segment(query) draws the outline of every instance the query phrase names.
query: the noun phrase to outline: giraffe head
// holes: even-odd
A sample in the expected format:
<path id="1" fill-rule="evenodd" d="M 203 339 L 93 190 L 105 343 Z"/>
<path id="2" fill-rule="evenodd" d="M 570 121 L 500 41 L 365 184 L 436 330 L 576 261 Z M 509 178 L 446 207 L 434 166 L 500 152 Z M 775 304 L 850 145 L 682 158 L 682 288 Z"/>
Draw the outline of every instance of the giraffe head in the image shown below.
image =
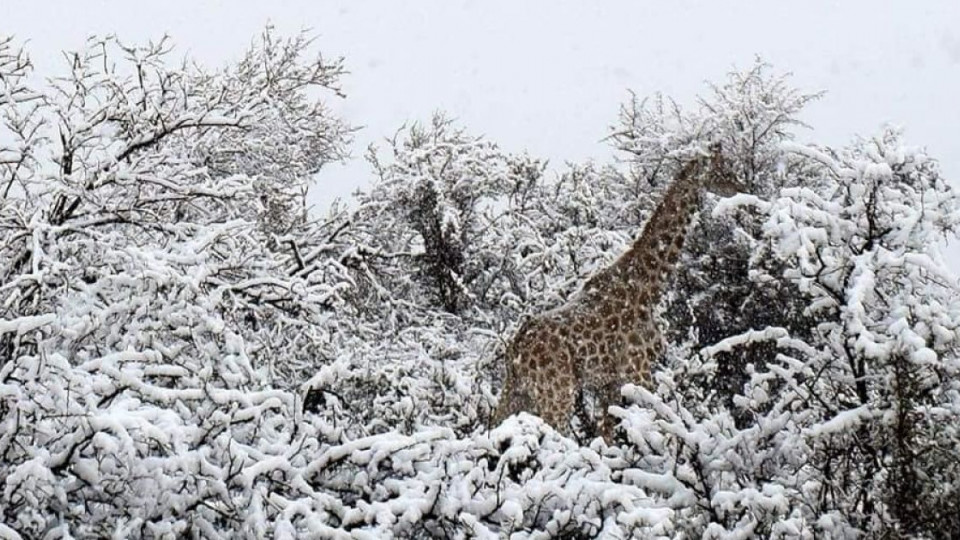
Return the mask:
<path id="1" fill-rule="evenodd" d="M 708 151 L 691 162 L 692 169 L 691 174 L 700 184 L 705 189 L 721 197 L 728 197 L 740 193 L 749 192 L 747 184 L 739 180 L 729 162 L 724 158 L 720 143 L 716 142 L 708 146 Z"/>

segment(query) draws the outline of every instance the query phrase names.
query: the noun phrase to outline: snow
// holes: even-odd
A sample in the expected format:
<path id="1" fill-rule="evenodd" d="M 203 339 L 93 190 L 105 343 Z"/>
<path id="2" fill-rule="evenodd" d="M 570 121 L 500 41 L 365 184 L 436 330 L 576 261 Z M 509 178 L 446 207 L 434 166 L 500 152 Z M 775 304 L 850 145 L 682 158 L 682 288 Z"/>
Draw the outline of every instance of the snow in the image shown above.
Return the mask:
<path id="1" fill-rule="evenodd" d="M 429 537 L 854 537 L 910 526 L 917 535 L 943 533 L 954 502 L 960 458 L 960 357 L 958 284 L 936 251 L 936 242 L 959 226 L 958 199 L 933 159 L 891 128 L 843 147 L 795 142 L 798 117 L 811 99 L 760 62 L 713 85 L 689 110 L 660 99 L 627 101 L 608 140 L 622 160 L 551 167 L 535 156 L 513 153 L 443 115 L 402 129 L 370 155 L 370 187 L 357 193 L 357 207 L 332 206 L 321 218 L 304 212 L 304 192 L 316 172 L 345 153 L 350 128 L 312 96 L 339 92 L 342 64 L 301 55 L 309 45 L 304 35 L 283 40 L 267 30 L 241 59 L 216 72 L 168 61 L 165 46 L 150 45 L 131 52 L 115 39 L 94 40 L 65 77 L 40 86 L 42 115 L 23 102 L 9 108 L 0 132 L 32 120 L 46 137 L 23 137 L 14 150 L 36 156 L 25 169 L 0 168 L 23 192 L 0 200 L 0 508 L 3 537 L 310 537 L 336 538 Z M 601 294 L 582 285 L 626 251 L 682 163 L 717 140 L 735 172 L 751 171 L 750 192 L 715 201 L 693 222 L 686 252 L 655 313 L 667 343 L 648 386 L 627 385 L 611 411 L 619 432 L 611 445 L 592 436 L 581 417 L 566 438 L 529 410 L 491 427 L 512 336 L 525 319 L 560 307 L 577 294 Z M 123 59 L 131 53 L 148 67 L 141 80 Z M 60 174 L 65 145 L 73 151 L 72 174 Z M 583 417 L 608 413 L 592 409 L 587 387 Z M 16 72 L 0 85 L 24 82 Z M 0 47 L 0 70 L 11 53 Z"/>
<path id="2" fill-rule="evenodd" d="M 4 540 L 20 540 L 23 538 L 15 530 L 3 524 L 0 524 L 0 537 Z"/>
<path id="3" fill-rule="evenodd" d="M 871 415 L 869 408 L 864 406 L 853 409 L 842 411 L 832 418 L 816 426 L 810 430 L 810 435 L 816 437 L 820 437 L 843 432 L 847 432 L 857 429 L 862 422 L 870 419 Z"/>
<path id="4" fill-rule="evenodd" d="M 6 320 L 0 319 L 0 334 L 9 333 L 13 333 L 17 335 L 22 335 L 52 323 L 57 320 L 55 314 L 46 314 L 43 315 L 19 317 L 12 320 Z"/>

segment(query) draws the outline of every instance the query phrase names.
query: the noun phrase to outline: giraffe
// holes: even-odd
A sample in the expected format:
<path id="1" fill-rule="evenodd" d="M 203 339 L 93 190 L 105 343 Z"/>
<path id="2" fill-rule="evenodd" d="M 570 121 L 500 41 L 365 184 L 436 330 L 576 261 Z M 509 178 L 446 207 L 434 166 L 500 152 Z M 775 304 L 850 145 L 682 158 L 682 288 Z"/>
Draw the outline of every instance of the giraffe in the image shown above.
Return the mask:
<path id="1" fill-rule="evenodd" d="M 592 275 L 566 305 L 528 320 L 517 331 L 506 350 L 507 373 L 499 404 L 490 421 L 496 426 L 509 416 L 522 411 L 536 414 L 560 432 L 569 435 L 570 421 L 576 401 L 583 391 L 590 391 L 597 399 L 596 429 L 609 444 L 612 439 L 613 423 L 607 414 L 608 407 L 619 401 L 621 387 L 627 383 L 652 386 L 650 366 L 663 351 L 662 338 L 654 318 L 654 310 L 679 257 L 689 225 L 705 189 L 726 197 L 744 190 L 727 167 L 716 144 L 709 153 L 687 161 L 665 191 L 663 197 L 632 246 L 611 265 Z"/>

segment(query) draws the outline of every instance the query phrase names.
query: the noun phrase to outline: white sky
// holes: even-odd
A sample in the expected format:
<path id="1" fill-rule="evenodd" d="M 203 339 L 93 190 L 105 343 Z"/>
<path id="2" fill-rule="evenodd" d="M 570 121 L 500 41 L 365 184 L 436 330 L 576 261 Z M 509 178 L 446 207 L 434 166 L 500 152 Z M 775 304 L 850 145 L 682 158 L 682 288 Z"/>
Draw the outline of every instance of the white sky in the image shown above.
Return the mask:
<path id="1" fill-rule="evenodd" d="M 585 1 L 541 0 L 471 2 L 459 0 L 409 1 L 190 1 L 0 0 L 0 32 L 25 39 L 39 69 L 48 74 L 58 66 L 60 50 L 78 48 L 89 34 L 115 33 L 127 41 L 143 41 L 170 33 L 179 50 L 215 66 L 237 57 L 269 20 L 284 34 L 310 27 L 318 36 L 318 46 L 329 56 L 345 56 L 350 74 L 344 82 L 348 98 L 336 108 L 349 122 L 366 127 L 357 134 L 352 163 L 322 172 L 312 198 L 321 205 L 370 181 L 371 175 L 361 158 L 366 145 L 392 133 L 405 122 L 428 119 L 434 110 L 445 110 L 473 133 L 483 134 L 510 151 L 525 150 L 558 163 L 610 156 L 602 140 L 629 88 L 643 96 L 660 90 L 687 104 L 708 80 L 719 80 L 732 66 L 748 67 L 757 54 L 780 70 L 793 72 L 795 85 L 805 90 L 828 90 L 826 97 L 809 108 L 804 119 L 815 129 L 804 138 L 840 145 L 856 134 L 871 135 L 885 122 L 905 127 L 909 143 L 924 146 L 941 161 L 944 173 L 960 187 L 960 103 L 960 3 L 956 0 L 811 0 L 790 3 L 765 0 L 660 1 L 634 0 Z M 955 272 L 960 270 L 960 245 L 948 252 Z"/>

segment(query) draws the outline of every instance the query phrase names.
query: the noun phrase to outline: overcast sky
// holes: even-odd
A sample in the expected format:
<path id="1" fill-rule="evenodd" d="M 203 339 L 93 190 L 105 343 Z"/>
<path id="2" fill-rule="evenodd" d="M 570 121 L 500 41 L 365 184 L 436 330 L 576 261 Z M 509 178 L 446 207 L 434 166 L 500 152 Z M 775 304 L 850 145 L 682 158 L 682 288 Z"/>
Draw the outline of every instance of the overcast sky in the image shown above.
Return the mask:
<path id="1" fill-rule="evenodd" d="M 335 107 L 350 123 L 363 126 L 353 151 L 359 157 L 368 143 L 380 140 L 406 122 L 428 119 L 434 110 L 444 110 L 475 134 L 482 134 L 511 151 L 526 151 L 558 162 L 610 157 L 602 139 L 630 89 L 643 96 L 660 90 L 688 104 L 708 80 L 720 80 L 730 68 L 749 66 L 757 54 L 781 71 L 793 72 L 795 85 L 804 90 L 827 90 L 825 98 L 809 107 L 804 119 L 814 128 L 804 139 L 842 145 L 855 134 L 871 135 L 885 122 L 903 126 L 909 143 L 924 146 L 941 161 L 944 173 L 960 187 L 960 139 L 954 131 L 960 124 L 960 1 L 807 0 L 803 2 L 745 1 L 484 1 L 186 1 L 0 0 L 0 32 L 25 39 L 39 69 L 49 73 L 62 61 L 58 51 L 80 47 L 88 35 L 114 33 L 129 42 L 171 35 L 181 51 L 215 67 L 237 57 L 269 20 L 284 34 L 312 28 L 325 55 L 345 56 L 350 75 L 343 81 L 348 98 Z M 322 173 L 312 199 L 320 205 L 369 181 L 369 171 L 359 158 L 351 163 Z M 960 270 L 960 246 L 953 246 L 948 257 Z"/>

